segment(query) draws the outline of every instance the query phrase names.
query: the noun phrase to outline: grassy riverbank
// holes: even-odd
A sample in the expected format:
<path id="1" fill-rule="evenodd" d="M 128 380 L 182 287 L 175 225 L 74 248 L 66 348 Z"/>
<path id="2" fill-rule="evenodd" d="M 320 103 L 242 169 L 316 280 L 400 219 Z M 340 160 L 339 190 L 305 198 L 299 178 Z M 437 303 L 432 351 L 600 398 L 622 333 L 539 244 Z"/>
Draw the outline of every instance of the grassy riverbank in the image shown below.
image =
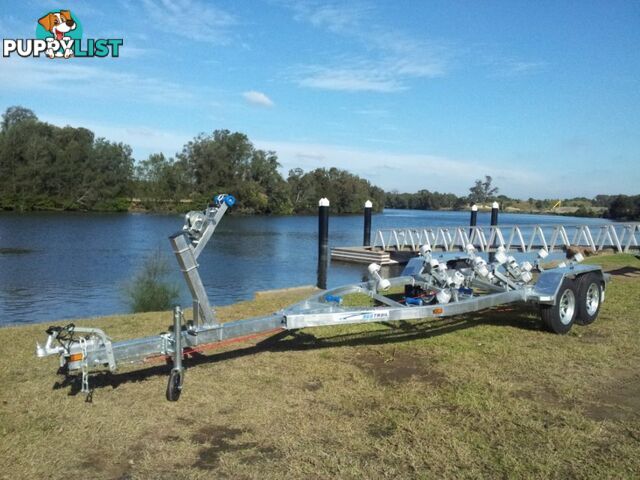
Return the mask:
<path id="1" fill-rule="evenodd" d="M 615 273 L 599 318 L 591 327 L 574 327 L 566 337 L 543 332 L 534 311 L 505 309 L 445 321 L 362 325 L 305 330 L 258 344 L 244 344 L 187 362 L 185 391 L 177 404 L 164 400 L 167 367 L 159 366 L 98 378 L 93 404 L 84 403 L 81 395 L 70 396 L 70 387 L 54 388 L 56 360 L 34 358 L 34 340 L 42 341 L 44 324 L 0 329 L 3 359 L 0 369 L 0 440 L 1 478 L 308 478 L 452 477 L 633 478 L 640 467 L 640 260 L 630 255 L 591 258 Z M 170 313 L 107 317 L 79 323 L 103 327 L 115 340 L 157 333 L 170 325 Z M 226 320 L 272 311 L 309 294 L 299 290 L 257 296 L 255 300 L 219 309 L 219 315 Z"/>

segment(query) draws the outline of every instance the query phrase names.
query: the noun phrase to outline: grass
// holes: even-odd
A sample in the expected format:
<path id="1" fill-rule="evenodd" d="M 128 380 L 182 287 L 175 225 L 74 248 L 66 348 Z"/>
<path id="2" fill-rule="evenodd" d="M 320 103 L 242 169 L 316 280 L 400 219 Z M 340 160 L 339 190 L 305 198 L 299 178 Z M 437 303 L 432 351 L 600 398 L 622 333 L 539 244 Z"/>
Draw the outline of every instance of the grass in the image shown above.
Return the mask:
<path id="1" fill-rule="evenodd" d="M 640 466 L 640 321 L 637 309 L 640 298 L 640 259 L 627 255 L 588 259 L 616 272 L 598 321 L 588 327 L 575 326 L 567 336 L 556 336 L 542 331 L 534 311 L 505 309 L 443 321 L 361 325 L 303 330 L 257 344 L 246 344 L 187 362 L 185 390 L 177 404 L 164 400 L 168 369 L 165 365 L 97 378 L 93 404 L 84 403 L 81 395 L 71 396 L 69 387 L 54 389 L 56 359 L 35 359 L 34 340 L 43 340 L 43 324 L 0 329 L 2 349 L 0 404 L 0 478 L 151 478 L 182 479 L 215 478 L 487 478 L 637 478 Z M 115 340 L 156 333 L 170 326 L 170 312 L 110 317 L 78 322 L 104 328 Z M 273 311 L 304 296 L 309 292 L 296 291 L 257 296 L 256 300 L 218 309 L 220 318 L 227 320 Z"/>

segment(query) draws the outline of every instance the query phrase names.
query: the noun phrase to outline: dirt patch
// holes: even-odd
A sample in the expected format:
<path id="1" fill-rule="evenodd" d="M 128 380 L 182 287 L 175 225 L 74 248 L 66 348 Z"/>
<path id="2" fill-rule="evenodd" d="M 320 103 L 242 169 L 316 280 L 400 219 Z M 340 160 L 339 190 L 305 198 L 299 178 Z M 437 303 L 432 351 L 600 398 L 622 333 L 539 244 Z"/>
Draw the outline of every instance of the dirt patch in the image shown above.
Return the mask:
<path id="1" fill-rule="evenodd" d="M 573 406 L 573 402 L 571 402 L 567 399 L 563 397 L 556 391 L 546 386 L 543 386 L 538 388 L 519 390 L 512 393 L 512 396 L 519 399 L 529 400 L 541 405 L 546 405 L 555 406 L 561 408 L 570 408 Z"/>
<path id="2" fill-rule="evenodd" d="M 600 391 L 592 400 L 584 411 L 585 416 L 594 420 L 603 420 L 622 421 L 640 418 L 640 374 L 635 373 L 630 376 L 625 377 L 617 380 L 606 388 Z"/>
<path id="3" fill-rule="evenodd" d="M 320 380 L 317 379 L 306 382 L 303 387 L 304 390 L 312 392 L 320 390 L 323 386 L 323 384 Z"/>
<path id="4" fill-rule="evenodd" d="M 640 374 L 635 373 L 619 377 L 610 384 L 600 389 L 595 394 L 585 395 L 577 401 L 573 401 L 563 396 L 554 390 L 544 386 L 534 389 L 519 390 L 511 394 L 515 398 L 529 400 L 541 405 L 546 405 L 564 409 L 573 409 L 577 407 L 582 409 L 584 416 L 593 420 L 627 421 L 633 419 L 640 419 Z"/>
<path id="5" fill-rule="evenodd" d="M 270 446 L 259 447 L 257 442 L 238 442 L 236 439 L 247 432 L 244 430 L 222 426 L 211 425 L 202 428 L 191 437 L 193 441 L 203 446 L 198 453 L 198 459 L 193 466 L 203 470 L 211 470 L 215 469 L 219 466 L 221 454 L 232 452 L 242 452 L 246 451 L 249 453 L 242 455 L 240 461 L 245 464 L 253 464 L 268 457 L 273 458 L 279 455 L 276 449 Z"/>
<path id="6" fill-rule="evenodd" d="M 389 422 L 385 423 L 378 423 L 369 425 L 367 429 L 368 434 L 372 437 L 381 439 L 389 437 L 393 435 L 397 429 L 397 425 L 394 423 Z"/>
<path id="7" fill-rule="evenodd" d="M 610 335 L 599 331 L 595 329 L 582 329 L 580 334 L 577 335 L 581 342 L 591 344 L 596 344 L 601 343 L 610 339 Z"/>
<path id="8" fill-rule="evenodd" d="M 377 382 L 382 385 L 391 385 L 408 382 L 414 380 L 435 386 L 439 386 L 447 382 L 446 375 L 430 366 L 424 365 L 424 357 L 413 354 L 395 351 L 390 354 L 369 351 L 355 356 L 353 360 L 354 364 L 368 374 L 374 377 Z"/>
<path id="9" fill-rule="evenodd" d="M 180 424 L 190 426 L 190 425 L 194 425 L 195 421 L 191 418 L 185 417 L 180 417 L 182 416 L 178 417 L 177 418 Z"/>
<path id="10" fill-rule="evenodd" d="M 85 459 L 79 466 L 86 470 L 95 472 L 98 476 L 111 479 L 126 480 L 132 478 L 132 472 L 134 465 L 134 461 L 133 457 L 137 457 L 141 448 L 132 448 L 130 455 L 132 458 L 127 460 L 107 458 L 103 453 L 91 453 L 87 455 Z"/>
<path id="11" fill-rule="evenodd" d="M 640 268 L 629 266 L 624 267 L 613 270 L 609 270 L 608 273 L 612 275 L 617 276 L 629 278 L 640 278 Z"/>

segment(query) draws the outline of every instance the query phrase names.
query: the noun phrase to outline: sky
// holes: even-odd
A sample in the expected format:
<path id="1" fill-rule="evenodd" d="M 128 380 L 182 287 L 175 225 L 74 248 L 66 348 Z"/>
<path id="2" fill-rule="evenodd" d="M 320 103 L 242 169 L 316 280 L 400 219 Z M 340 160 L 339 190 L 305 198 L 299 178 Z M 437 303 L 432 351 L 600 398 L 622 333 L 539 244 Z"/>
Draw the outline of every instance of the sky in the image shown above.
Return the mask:
<path id="1" fill-rule="evenodd" d="M 0 38 L 34 38 L 38 19 L 50 10 L 68 9 L 83 24 L 83 38 L 122 38 L 124 43 L 118 58 L 0 58 L 0 111 L 14 104 L 31 108 L 41 120 L 62 126 L 86 127 L 110 140 L 129 144 L 137 161 L 159 151 L 172 158 L 194 136 L 221 128 L 246 133 L 256 147 L 276 151 L 285 177 L 290 168 L 342 167 L 389 191 L 413 192 L 422 189 L 465 195 L 475 179 L 491 174 L 501 193 L 516 198 L 562 198 L 622 193 L 640 195 L 640 1 L 364 1 L 215 0 L 65 1 L 32 0 L 3 2 Z"/>

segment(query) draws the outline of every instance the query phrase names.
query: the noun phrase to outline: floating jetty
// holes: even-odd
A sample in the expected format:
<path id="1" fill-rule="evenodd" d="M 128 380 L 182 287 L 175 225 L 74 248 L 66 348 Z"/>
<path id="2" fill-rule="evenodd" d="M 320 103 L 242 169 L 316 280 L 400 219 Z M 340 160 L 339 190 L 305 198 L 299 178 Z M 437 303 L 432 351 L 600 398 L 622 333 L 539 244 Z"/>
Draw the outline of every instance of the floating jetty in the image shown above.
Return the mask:
<path id="1" fill-rule="evenodd" d="M 472 244 L 478 252 L 493 253 L 501 246 L 508 252 L 534 252 L 545 248 L 549 253 L 566 252 L 572 250 L 592 254 L 603 252 L 627 253 L 640 251 L 640 223 L 610 223 L 593 225 L 517 225 L 465 226 L 422 228 L 394 228 L 377 230 L 371 246 L 336 247 L 331 250 L 331 260 L 356 263 L 388 265 L 404 263 L 417 254 L 421 245 L 428 245 L 433 252 L 464 252 L 467 245 Z"/>
<path id="2" fill-rule="evenodd" d="M 396 252 L 387 251 L 380 248 L 369 246 L 356 246 L 354 247 L 337 247 L 331 249 L 331 259 L 347 262 L 358 263 L 366 263 L 364 264 L 376 263 L 380 265 L 387 265 L 399 263 L 396 259 L 392 259 L 391 255 Z"/>

